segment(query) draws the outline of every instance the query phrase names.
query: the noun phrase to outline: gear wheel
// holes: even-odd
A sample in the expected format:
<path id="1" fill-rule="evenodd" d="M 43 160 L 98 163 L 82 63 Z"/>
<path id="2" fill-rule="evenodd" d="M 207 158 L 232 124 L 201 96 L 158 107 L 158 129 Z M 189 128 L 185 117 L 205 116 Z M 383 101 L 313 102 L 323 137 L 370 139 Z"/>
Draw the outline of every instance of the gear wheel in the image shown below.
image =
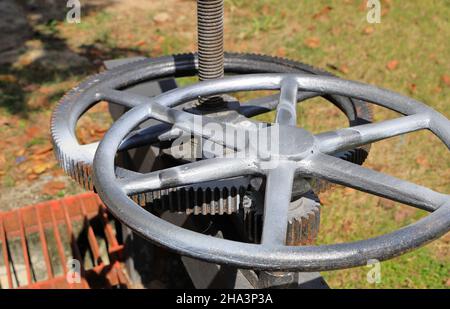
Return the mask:
<path id="1" fill-rule="evenodd" d="M 75 136 L 75 128 L 78 120 L 82 114 L 97 102 L 96 93 L 100 90 L 106 88 L 116 88 L 125 89 L 130 86 L 145 81 L 173 77 L 191 76 L 197 73 L 198 62 L 195 54 L 184 54 L 174 56 L 140 60 L 122 65 L 88 78 L 82 83 L 65 95 L 56 108 L 52 116 L 51 127 L 51 134 L 56 156 L 64 170 L 74 179 L 85 188 L 90 190 L 94 189 L 92 178 L 92 163 L 97 144 L 80 145 Z M 297 62 L 267 56 L 247 54 L 225 54 L 225 72 L 239 74 L 256 73 L 269 73 L 280 72 L 284 73 L 301 72 L 313 74 L 332 75 L 328 73 Z M 326 98 L 334 104 L 346 114 L 351 126 L 369 122 L 372 118 L 371 112 L 366 103 L 357 100 L 336 96 L 326 96 Z M 347 151 L 339 156 L 355 163 L 362 164 L 367 156 L 370 146 L 368 145 L 363 147 Z M 164 196 L 161 200 L 165 199 L 166 192 L 162 191 L 132 198 L 144 201 L 149 200 L 155 196 Z M 218 190 L 209 183 L 200 189 L 202 196 Z M 200 211 L 193 212 L 205 213 L 216 212 L 216 208 L 209 205 L 202 205 Z M 234 212 L 239 208 L 238 201 L 224 210 L 225 213 Z M 231 192 L 232 186 L 226 189 L 219 189 L 223 193 Z M 185 207 L 186 211 L 191 212 L 191 207 Z M 323 188 L 323 182 L 316 186 Z M 188 188 L 184 188 L 188 192 L 192 192 Z M 198 204 L 193 208 L 198 210 Z M 220 206 L 217 213 L 221 213 Z M 170 195 L 166 197 L 170 200 Z"/>
<path id="2" fill-rule="evenodd" d="M 296 246 L 313 244 L 315 241 L 319 231 L 320 219 L 320 211 L 321 205 L 319 200 L 315 194 L 311 192 L 303 196 L 294 200 L 290 203 L 288 215 L 286 245 L 292 246 Z M 244 224 L 247 237 L 250 242 L 256 243 L 260 243 L 263 223 L 263 210 L 256 207 L 253 207 L 244 209 Z"/>

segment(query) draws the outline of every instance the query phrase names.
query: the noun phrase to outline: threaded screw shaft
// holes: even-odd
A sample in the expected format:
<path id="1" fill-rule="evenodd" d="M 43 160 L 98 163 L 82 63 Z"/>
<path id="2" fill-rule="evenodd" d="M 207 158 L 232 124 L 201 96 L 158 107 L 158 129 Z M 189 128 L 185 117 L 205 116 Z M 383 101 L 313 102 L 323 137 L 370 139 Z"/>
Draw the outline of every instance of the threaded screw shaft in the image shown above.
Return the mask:
<path id="1" fill-rule="evenodd" d="M 224 0 L 197 0 L 198 41 L 199 80 L 202 81 L 220 78 L 224 77 L 224 50 L 223 46 L 224 20 Z M 200 104 L 205 104 L 209 106 L 213 106 L 223 102 L 220 97 L 202 97 L 198 99 Z"/>

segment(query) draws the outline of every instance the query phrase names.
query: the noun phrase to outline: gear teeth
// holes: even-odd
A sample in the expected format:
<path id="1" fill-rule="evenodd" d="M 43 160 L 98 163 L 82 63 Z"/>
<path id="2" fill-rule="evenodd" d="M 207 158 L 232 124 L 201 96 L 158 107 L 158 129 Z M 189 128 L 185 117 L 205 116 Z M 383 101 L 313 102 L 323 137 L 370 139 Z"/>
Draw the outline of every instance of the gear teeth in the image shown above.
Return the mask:
<path id="1" fill-rule="evenodd" d="M 291 218 L 288 222 L 288 231 L 287 235 L 286 244 L 290 246 L 295 246 L 308 245 L 313 244 L 318 235 L 320 223 L 320 205 L 318 202 L 317 205 L 307 213 L 299 217 Z"/>
<path id="2" fill-rule="evenodd" d="M 307 197 L 303 197 L 291 203 L 291 207 L 295 202 L 302 206 L 297 206 L 302 208 L 300 212 L 296 209 L 292 210 L 290 208 L 290 217 L 287 222 L 286 245 L 291 246 L 309 245 L 314 243 L 319 233 L 320 219 L 320 212 L 321 208 L 319 200 L 315 197 Z M 261 241 L 260 236 L 262 232 L 263 218 L 263 214 L 253 209 L 249 209 L 244 215 L 244 224 L 248 238 L 251 242 L 258 243 Z M 308 205 L 305 203 L 313 203 Z"/>
<path id="3" fill-rule="evenodd" d="M 247 187 L 241 186 L 228 189 L 227 187 L 219 188 L 220 187 L 202 189 L 186 188 L 173 188 L 142 193 L 130 196 L 133 201 L 139 205 L 149 210 L 167 210 L 174 212 L 198 215 L 219 215 L 237 213 L 241 206 Z"/>

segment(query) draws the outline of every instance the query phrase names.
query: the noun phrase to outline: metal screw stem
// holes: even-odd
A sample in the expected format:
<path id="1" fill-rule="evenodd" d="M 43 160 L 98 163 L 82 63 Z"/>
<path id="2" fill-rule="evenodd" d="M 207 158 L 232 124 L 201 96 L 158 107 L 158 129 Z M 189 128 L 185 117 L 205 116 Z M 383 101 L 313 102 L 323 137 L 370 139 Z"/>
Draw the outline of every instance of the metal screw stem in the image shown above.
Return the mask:
<path id="1" fill-rule="evenodd" d="M 224 27 L 224 0 L 197 0 L 198 39 L 199 79 L 201 81 L 222 78 L 224 75 L 224 49 L 223 45 Z M 199 103 L 210 106 L 216 106 L 222 103 L 222 99 L 216 96 L 214 97 L 203 97 L 199 98 Z"/>

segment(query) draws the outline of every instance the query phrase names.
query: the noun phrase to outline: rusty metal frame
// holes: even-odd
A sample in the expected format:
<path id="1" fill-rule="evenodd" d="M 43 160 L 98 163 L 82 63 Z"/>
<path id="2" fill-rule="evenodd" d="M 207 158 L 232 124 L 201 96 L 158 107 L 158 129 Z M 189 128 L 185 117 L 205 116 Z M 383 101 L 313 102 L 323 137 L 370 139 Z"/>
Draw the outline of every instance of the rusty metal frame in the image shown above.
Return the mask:
<path id="1" fill-rule="evenodd" d="M 3 264 L 6 269 L 4 280 L 7 284 L 6 288 L 68 288 L 119 287 L 130 287 L 130 282 L 123 268 L 123 245 L 118 242 L 109 217 L 105 207 L 96 194 L 90 192 L 80 195 L 67 197 L 60 200 L 49 201 L 6 212 L 0 212 L 0 236 Z M 45 264 L 47 280 L 38 280 L 33 273 L 29 235 L 36 232 L 39 236 L 39 243 Z M 88 248 L 94 255 L 93 267 L 85 270 L 84 263 L 84 258 L 81 253 L 73 225 L 76 221 L 84 224 L 81 233 L 86 233 L 88 242 Z M 22 282 L 17 276 L 13 258 L 10 247 L 10 242 L 18 237 L 20 241 L 20 248 L 25 266 L 26 279 Z M 97 218 L 101 225 L 109 259 L 109 263 L 102 260 L 96 233 L 90 222 L 93 218 Z M 81 261 L 81 283 L 69 283 L 65 278 L 71 270 L 67 268 L 67 263 L 72 257 Z M 55 274 L 53 267 L 49 249 L 49 244 L 46 234 L 48 230 L 52 232 L 56 246 L 57 256 L 62 269 L 62 274 Z M 60 229 L 66 230 L 66 239 L 70 244 L 64 243 Z M 70 257 L 65 254 L 64 245 L 71 248 Z"/>

